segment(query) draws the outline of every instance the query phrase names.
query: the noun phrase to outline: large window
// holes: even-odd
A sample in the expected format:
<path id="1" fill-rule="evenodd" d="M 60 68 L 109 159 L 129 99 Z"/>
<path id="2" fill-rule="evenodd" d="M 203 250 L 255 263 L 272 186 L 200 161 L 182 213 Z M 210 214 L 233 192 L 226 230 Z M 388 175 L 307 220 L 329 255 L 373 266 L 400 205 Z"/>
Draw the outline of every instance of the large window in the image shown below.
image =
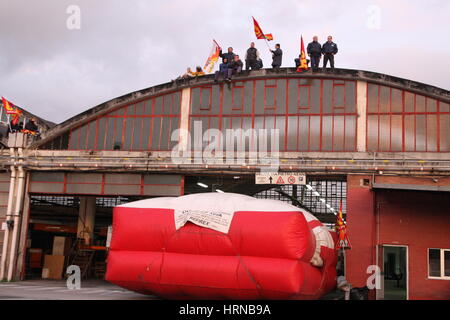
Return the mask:
<path id="1" fill-rule="evenodd" d="M 429 278 L 433 278 L 446 279 L 450 280 L 450 249 L 428 249 L 428 266 L 429 264 L 428 273 Z"/>
<path id="2" fill-rule="evenodd" d="M 170 151 L 176 143 L 171 141 L 171 132 L 179 127 L 181 103 L 181 93 L 178 91 L 134 103 L 120 108 L 72 130 L 44 146 L 44 148 L 53 149 L 86 150 L 95 150 L 99 151 L 106 150 L 145 151 L 147 150 L 158 151 Z M 208 92 L 204 92 L 204 105 L 208 106 Z"/>
<path id="3" fill-rule="evenodd" d="M 367 147 L 368 151 L 390 152 L 446 152 L 450 151 L 450 105 L 433 99 L 407 91 L 369 83 L 367 93 Z"/>
<path id="4" fill-rule="evenodd" d="M 291 79 L 273 79 L 242 81 L 234 82 L 230 87 L 218 85 L 194 87 L 192 90 L 190 119 L 191 139 L 195 121 L 202 121 L 202 131 L 212 128 L 219 129 L 224 133 L 228 129 L 279 129 L 279 151 L 356 151 L 356 82 L 352 81 L 290 78 Z"/>

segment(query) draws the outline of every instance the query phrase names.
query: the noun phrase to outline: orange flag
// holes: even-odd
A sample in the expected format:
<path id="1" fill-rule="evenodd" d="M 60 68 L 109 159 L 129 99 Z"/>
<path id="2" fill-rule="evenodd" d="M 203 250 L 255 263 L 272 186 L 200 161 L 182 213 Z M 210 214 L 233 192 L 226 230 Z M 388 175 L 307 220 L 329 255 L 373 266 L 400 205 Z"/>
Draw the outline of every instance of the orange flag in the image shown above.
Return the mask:
<path id="1" fill-rule="evenodd" d="M 220 53 L 221 48 L 220 47 L 214 39 L 213 41 L 213 46 L 204 67 L 205 72 L 210 73 L 213 71 L 215 63 L 218 61 Z"/>
<path id="2" fill-rule="evenodd" d="M 273 40 L 273 35 L 271 34 L 264 34 L 261 28 L 258 23 L 253 16 L 252 19 L 253 17 L 254 27 L 255 34 L 257 39 L 265 39 L 269 41 Z"/>
<path id="3" fill-rule="evenodd" d="M 300 64 L 297 70 L 297 72 L 301 72 L 309 70 L 308 69 L 304 44 L 302 36 L 301 37 L 301 49 L 300 60 Z"/>
<path id="4" fill-rule="evenodd" d="M 335 228 L 338 234 L 338 239 L 336 243 L 335 248 L 337 250 L 342 248 L 345 249 L 351 249 L 351 245 L 347 234 L 346 225 L 343 219 L 342 199 L 340 203 L 340 209 L 337 218 L 335 226 Z"/>

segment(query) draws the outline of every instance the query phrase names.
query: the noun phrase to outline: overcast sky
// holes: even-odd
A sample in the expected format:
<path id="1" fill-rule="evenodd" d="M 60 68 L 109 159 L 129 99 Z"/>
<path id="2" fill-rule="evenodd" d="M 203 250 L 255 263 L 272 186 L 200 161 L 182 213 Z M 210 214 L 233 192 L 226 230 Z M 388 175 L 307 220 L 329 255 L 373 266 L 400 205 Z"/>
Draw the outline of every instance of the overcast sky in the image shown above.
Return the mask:
<path id="1" fill-rule="evenodd" d="M 450 41 L 448 33 L 450 29 L 450 0 L 252 0 L 239 1 L 189 0 L 0 0 L 0 94 L 22 107 L 46 119 L 59 123 L 98 104 L 127 93 L 169 81 L 183 73 L 188 66 L 204 65 L 214 39 L 223 47 L 233 46 L 236 53 L 244 55 L 249 43 L 255 40 L 251 16 L 255 16 L 265 33 L 272 33 L 275 39 L 271 44 L 280 43 L 283 50 L 283 67 L 292 67 L 294 58 L 299 55 L 300 35 L 304 34 L 305 46 L 316 33 L 322 43 L 330 33 L 340 49 L 336 59 L 336 67 L 367 70 L 384 73 L 450 89 Z M 66 13 L 69 5 L 77 5 L 81 11 L 80 29 L 67 29 L 67 20 L 72 21 L 73 15 Z M 261 52 L 265 67 L 270 66 L 271 58 L 264 40 L 257 40 L 256 45 Z"/>

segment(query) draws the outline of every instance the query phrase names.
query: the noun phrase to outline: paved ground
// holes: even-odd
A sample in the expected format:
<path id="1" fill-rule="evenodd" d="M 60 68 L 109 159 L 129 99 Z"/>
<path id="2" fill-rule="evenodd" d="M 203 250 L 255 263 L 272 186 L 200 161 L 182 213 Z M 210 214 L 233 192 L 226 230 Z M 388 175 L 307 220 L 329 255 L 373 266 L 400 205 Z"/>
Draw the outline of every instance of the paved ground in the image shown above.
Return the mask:
<path id="1" fill-rule="evenodd" d="M 0 300 L 147 300 L 156 299 L 156 297 L 143 295 L 129 291 L 111 284 L 107 282 L 103 281 L 90 280 L 82 281 L 80 290 L 68 290 L 65 281 L 39 280 L 29 280 L 19 282 L 0 282 Z"/>

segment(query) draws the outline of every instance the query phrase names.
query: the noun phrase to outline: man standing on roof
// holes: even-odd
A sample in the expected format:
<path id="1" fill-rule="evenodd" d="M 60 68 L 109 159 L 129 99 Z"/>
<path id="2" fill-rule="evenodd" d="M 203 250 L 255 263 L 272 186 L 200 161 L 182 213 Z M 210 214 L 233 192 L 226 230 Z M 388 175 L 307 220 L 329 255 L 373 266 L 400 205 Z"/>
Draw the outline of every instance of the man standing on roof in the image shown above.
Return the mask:
<path id="1" fill-rule="evenodd" d="M 283 52 L 280 47 L 280 44 L 276 44 L 275 46 L 275 50 L 269 50 L 272 52 L 273 58 L 272 67 L 277 71 L 278 71 L 282 64 L 282 58 Z"/>
<path id="2" fill-rule="evenodd" d="M 257 69 L 259 57 L 260 57 L 259 52 L 255 47 L 255 43 L 253 42 L 251 42 L 250 47 L 247 51 L 245 58 L 246 66 L 246 70 L 248 70 L 251 68 L 252 70 Z"/>
<path id="3" fill-rule="evenodd" d="M 307 47 L 307 53 L 311 58 L 311 65 L 313 72 L 317 72 L 319 68 L 319 65 L 322 53 L 322 48 L 319 42 L 318 43 L 318 38 L 319 37 L 315 36 L 313 38 L 313 42 L 309 43 Z"/>
<path id="4" fill-rule="evenodd" d="M 331 70 L 334 70 L 334 55 L 338 53 L 338 48 L 336 44 L 332 41 L 332 36 L 328 36 L 327 42 L 323 44 L 322 48 L 322 52 L 324 56 L 323 68 L 325 72 L 328 60 L 330 61 Z"/>

